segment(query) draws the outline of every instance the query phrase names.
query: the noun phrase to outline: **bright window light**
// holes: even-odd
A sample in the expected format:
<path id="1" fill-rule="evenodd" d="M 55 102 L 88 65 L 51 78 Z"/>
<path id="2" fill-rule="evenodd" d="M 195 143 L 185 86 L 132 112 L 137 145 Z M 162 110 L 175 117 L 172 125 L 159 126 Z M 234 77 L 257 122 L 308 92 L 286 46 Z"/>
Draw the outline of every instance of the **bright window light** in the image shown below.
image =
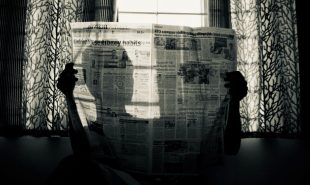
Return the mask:
<path id="1" fill-rule="evenodd" d="M 193 26 L 191 27 L 200 26 L 202 23 L 201 16 L 199 15 L 168 15 L 162 14 L 164 15 L 158 15 L 158 23 L 163 24 L 177 25 L 184 26 Z"/>
<path id="2" fill-rule="evenodd" d="M 119 11 L 123 11 L 138 12 L 156 12 L 157 10 L 157 0 L 119 0 L 118 5 L 118 7 Z"/>
<path id="3" fill-rule="evenodd" d="M 157 16 L 153 14 L 144 14 L 128 13 L 120 13 L 119 16 L 119 22 L 134 23 L 157 23 Z"/>
<path id="4" fill-rule="evenodd" d="M 206 0 L 119 0 L 118 6 L 119 16 L 119 22 L 134 23 L 153 23 L 164 24 L 185 26 L 198 27 L 206 26 L 205 22 L 207 14 L 205 10 L 205 4 Z"/>
<path id="5" fill-rule="evenodd" d="M 201 5 L 201 0 L 158 0 L 158 11 L 160 12 L 164 12 L 183 13 L 204 13 L 200 10 L 202 10 Z"/>

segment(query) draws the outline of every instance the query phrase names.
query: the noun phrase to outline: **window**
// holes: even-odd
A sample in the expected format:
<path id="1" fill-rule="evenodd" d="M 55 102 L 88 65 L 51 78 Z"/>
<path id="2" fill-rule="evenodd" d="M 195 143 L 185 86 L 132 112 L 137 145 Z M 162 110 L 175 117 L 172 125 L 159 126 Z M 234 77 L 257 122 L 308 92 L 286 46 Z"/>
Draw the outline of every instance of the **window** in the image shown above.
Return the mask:
<path id="1" fill-rule="evenodd" d="M 119 22 L 145 23 L 156 23 L 160 24 L 181 25 L 187 26 L 196 27 L 208 26 L 207 15 L 207 0 L 119 0 L 118 10 L 119 14 Z"/>

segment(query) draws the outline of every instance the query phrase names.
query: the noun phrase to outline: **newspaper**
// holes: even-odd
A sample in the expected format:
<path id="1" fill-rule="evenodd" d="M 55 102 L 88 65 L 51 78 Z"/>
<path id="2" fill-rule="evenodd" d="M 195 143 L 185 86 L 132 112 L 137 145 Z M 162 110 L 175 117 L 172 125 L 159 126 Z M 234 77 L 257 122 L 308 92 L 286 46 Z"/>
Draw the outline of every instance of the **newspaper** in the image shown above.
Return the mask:
<path id="1" fill-rule="evenodd" d="M 79 108 L 78 112 L 85 125 L 100 125 L 111 143 L 120 159 L 124 169 L 132 171 L 150 174 L 191 174 L 197 173 L 200 167 L 216 161 L 223 152 L 223 131 L 225 124 L 225 109 L 229 100 L 223 79 L 226 72 L 236 70 L 236 43 L 234 31 L 230 29 L 208 28 L 209 27 L 196 28 L 155 24 L 134 24 L 103 22 L 79 22 L 71 24 L 73 43 L 73 59 L 75 66 L 79 71 L 78 81 L 74 91 L 75 99 Z"/>

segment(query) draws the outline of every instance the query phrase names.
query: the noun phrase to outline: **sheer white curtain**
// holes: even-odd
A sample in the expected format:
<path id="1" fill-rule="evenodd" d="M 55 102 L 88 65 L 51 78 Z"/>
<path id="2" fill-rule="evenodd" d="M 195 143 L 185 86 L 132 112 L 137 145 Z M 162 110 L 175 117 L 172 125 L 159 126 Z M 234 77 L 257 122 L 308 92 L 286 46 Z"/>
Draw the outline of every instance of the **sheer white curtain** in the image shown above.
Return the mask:
<path id="1" fill-rule="evenodd" d="M 65 64 L 71 61 L 71 49 L 70 22 L 81 20 L 82 10 L 82 0 L 29 0 L 27 4 L 26 21 L 25 48 L 24 54 L 23 87 L 23 113 L 24 123 L 27 129 L 50 130 L 60 130 L 66 127 L 67 120 L 66 115 L 65 101 L 60 92 L 56 86 L 58 77 Z"/>
<path id="2" fill-rule="evenodd" d="M 64 130 L 67 126 L 67 112 L 65 102 L 61 92 L 56 87 L 58 77 L 65 64 L 72 61 L 70 23 L 80 21 L 112 21 L 116 19 L 116 15 L 115 0 L 28 0 L 26 14 L 25 42 L 24 53 L 23 76 L 23 93 L 22 98 L 23 124 L 26 125 L 26 129 L 43 130 Z"/>
<path id="3" fill-rule="evenodd" d="M 242 101 L 241 112 L 244 132 L 257 132 L 264 135 L 268 134 L 286 136 L 298 135 L 301 132 L 300 127 L 300 85 L 299 66 L 297 36 L 297 28 L 295 0 L 231 0 L 231 6 L 232 28 L 235 29 L 238 36 L 238 69 L 245 75 L 249 88 L 248 96 Z"/>

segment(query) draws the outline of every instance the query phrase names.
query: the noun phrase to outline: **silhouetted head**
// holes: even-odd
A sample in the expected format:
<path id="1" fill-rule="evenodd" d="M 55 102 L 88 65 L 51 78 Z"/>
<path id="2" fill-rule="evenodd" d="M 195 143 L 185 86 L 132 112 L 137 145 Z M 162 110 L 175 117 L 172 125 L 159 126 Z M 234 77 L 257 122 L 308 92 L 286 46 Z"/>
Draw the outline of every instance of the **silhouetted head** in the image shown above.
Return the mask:
<path id="1" fill-rule="evenodd" d="M 73 69 L 74 63 L 69 63 L 67 64 L 66 65 L 64 71 L 60 74 L 57 85 L 57 88 L 61 91 L 67 96 L 72 95 L 73 91 L 73 90 L 75 86 L 76 81 L 79 80 L 73 75 L 77 74 L 77 70 Z"/>
<path id="2" fill-rule="evenodd" d="M 226 82 L 225 87 L 229 88 L 229 93 L 231 96 L 231 98 L 239 101 L 243 99 L 247 94 L 248 89 L 246 80 L 245 79 L 243 75 L 238 71 L 232 71 L 234 72 L 230 72 L 226 73 L 226 77 L 224 79 L 227 83 Z"/>

